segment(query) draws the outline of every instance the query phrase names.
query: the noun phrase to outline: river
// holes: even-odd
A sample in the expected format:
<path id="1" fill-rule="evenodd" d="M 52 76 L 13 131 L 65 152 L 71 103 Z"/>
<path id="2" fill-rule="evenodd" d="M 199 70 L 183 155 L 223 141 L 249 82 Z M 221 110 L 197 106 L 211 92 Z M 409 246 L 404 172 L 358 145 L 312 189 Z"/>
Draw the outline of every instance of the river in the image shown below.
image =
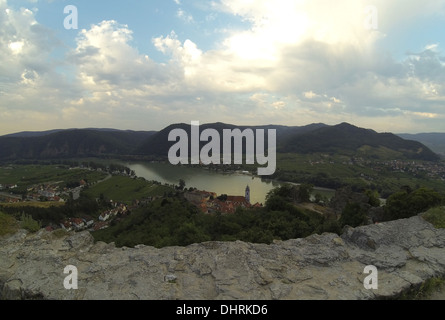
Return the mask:
<path id="1" fill-rule="evenodd" d="M 244 196 L 246 187 L 249 186 L 251 203 L 260 203 L 264 204 L 267 193 L 275 187 L 282 185 L 282 183 L 272 180 L 263 179 L 246 174 L 240 173 L 225 173 L 208 170 L 201 168 L 196 168 L 185 166 L 176 166 L 166 163 L 144 163 L 139 162 L 135 163 L 125 163 L 123 164 L 135 172 L 138 177 L 142 177 L 150 181 L 154 180 L 158 182 L 178 185 L 181 178 L 186 182 L 186 188 L 194 187 L 200 190 L 215 192 L 219 195 L 223 194 L 232 195 Z M 317 192 L 329 197 L 333 192 L 332 190 L 317 188 Z"/>

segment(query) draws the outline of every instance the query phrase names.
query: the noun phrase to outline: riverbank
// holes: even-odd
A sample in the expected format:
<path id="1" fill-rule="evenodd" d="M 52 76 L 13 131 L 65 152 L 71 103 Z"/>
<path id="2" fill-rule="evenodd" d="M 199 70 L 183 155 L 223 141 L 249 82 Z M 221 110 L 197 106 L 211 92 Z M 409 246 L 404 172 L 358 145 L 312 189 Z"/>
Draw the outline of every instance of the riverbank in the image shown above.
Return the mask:
<path id="1" fill-rule="evenodd" d="M 157 181 L 164 183 L 178 185 L 180 179 L 186 182 L 185 188 L 193 187 L 199 190 L 215 192 L 219 195 L 225 194 L 232 195 L 244 196 L 246 187 L 249 186 L 251 193 L 250 195 L 251 203 L 265 203 L 266 195 L 273 189 L 289 182 L 281 181 L 274 179 L 270 179 L 240 170 L 225 171 L 217 170 L 211 170 L 206 167 L 200 166 L 187 166 L 183 165 L 173 166 L 167 162 L 127 162 L 123 164 L 135 172 L 138 177 L 142 177 L 150 181 Z M 319 193 L 326 198 L 330 198 L 335 192 L 335 190 L 315 186 L 313 194 Z"/>

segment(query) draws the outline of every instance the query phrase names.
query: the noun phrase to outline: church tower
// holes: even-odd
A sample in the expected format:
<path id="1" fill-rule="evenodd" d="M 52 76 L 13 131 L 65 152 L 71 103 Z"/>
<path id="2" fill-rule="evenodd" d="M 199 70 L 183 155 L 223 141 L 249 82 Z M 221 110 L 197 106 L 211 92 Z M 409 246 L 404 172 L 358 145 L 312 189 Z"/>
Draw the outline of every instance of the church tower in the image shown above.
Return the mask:
<path id="1" fill-rule="evenodd" d="M 245 190 L 245 197 L 246 201 L 250 204 L 250 188 L 247 184 L 247 186 Z"/>

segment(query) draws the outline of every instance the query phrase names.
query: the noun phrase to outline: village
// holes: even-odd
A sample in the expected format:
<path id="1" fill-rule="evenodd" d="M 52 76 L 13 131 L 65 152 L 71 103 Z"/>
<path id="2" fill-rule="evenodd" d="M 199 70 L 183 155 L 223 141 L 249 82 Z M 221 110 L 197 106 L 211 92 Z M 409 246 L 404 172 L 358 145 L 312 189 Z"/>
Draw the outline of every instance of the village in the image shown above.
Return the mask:
<path id="1" fill-rule="evenodd" d="M 262 207 L 263 205 L 259 203 L 251 204 L 250 199 L 250 187 L 246 185 L 245 194 L 246 195 L 242 196 L 221 195 L 218 197 L 216 193 L 212 192 L 196 190 L 185 192 L 184 197 L 191 203 L 200 209 L 201 212 L 208 214 L 218 213 L 225 214 L 231 214 L 235 213 L 237 208 L 251 208 Z"/>
<path id="2" fill-rule="evenodd" d="M 445 166 L 443 162 L 413 161 L 415 160 L 372 160 L 354 156 L 347 160 L 340 161 L 342 165 L 365 167 L 377 172 L 393 172 L 408 173 L 414 175 L 423 175 L 429 178 L 445 181 Z M 327 155 L 325 155 L 325 159 L 319 160 L 309 160 L 308 163 L 311 166 L 330 164 L 333 165 L 339 162 L 339 161 L 331 158 Z"/>
<path id="3" fill-rule="evenodd" d="M 113 208 L 101 212 L 96 219 L 90 217 L 78 218 L 69 218 L 60 222 L 60 226 L 63 230 L 70 231 L 82 231 L 84 230 L 95 231 L 107 228 L 110 224 L 110 222 L 114 217 L 122 218 L 130 214 L 130 211 L 126 204 L 115 202 L 111 200 L 111 205 Z M 50 232 L 55 227 L 47 227 Z M 134 206 L 131 208 L 135 208 Z"/>
<path id="4" fill-rule="evenodd" d="M 63 206 L 67 201 L 79 199 L 80 195 L 84 188 L 88 188 L 92 184 L 83 179 L 68 183 L 60 181 L 33 184 L 25 188 L 26 192 L 20 194 L 15 190 L 20 187 L 16 184 L 0 184 L 0 203 L 15 205 L 41 205 L 46 204 L 47 206 L 56 205 Z M 107 228 L 113 223 L 123 219 L 131 213 L 131 211 L 158 199 L 147 195 L 126 203 L 107 199 L 108 203 L 104 206 L 102 210 L 94 215 L 88 216 L 70 217 L 46 227 L 52 229 L 60 228 L 67 231 L 79 231 L 86 230 L 95 231 Z M 238 208 L 263 208 L 263 203 L 251 203 L 250 188 L 247 184 L 244 195 L 230 195 L 224 194 L 218 195 L 214 192 L 192 188 L 187 189 L 181 188 L 181 192 L 184 198 L 205 214 L 235 214 Z M 375 171 L 381 171 L 388 170 L 394 172 L 405 172 L 413 175 L 420 174 L 433 178 L 445 179 L 445 166 L 441 163 L 434 163 L 398 160 L 376 161 L 366 160 L 360 157 L 352 157 L 343 164 L 348 165 L 365 166 Z M 127 168 L 112 167 L 108 168 L 84 164 L 78 168 L 108 173 L 108 177 L 119 175 L 123 175 L 137 180 L 135 173 Z M 311 166 L 320 165 L 336 161 L 327 156 L 324 160 L 310 161 Z M 373 176 L 362 173 L 362 177 L 373 181 Z M 70 170 L 77 169 L 71 165 Z M 101 181 L 96 181 L 95 184 Z"/>
<path id="5" fill-rule="evenodd" d="M 90 185 L 84 179 L 67 185 L 62 182 L 64 181 L 41 183 L 33 185 L 26 188 L 26 193 L 20 194 L 12 192 L 19 187 L 15 184 L 0 184 L 0 203 L 16 205 L 37 205 L 44 204 L 48 206 L 58 205 L 63 206 L 67 201 L 79 199 L 82 190 Z M 85 230 L 94 231 L 101 230 L 109 227 L 113 221 L 118 221 L 123 219 L 130 214 L 132 210 L 136 209 L 141 206 L 145 205 L 161 197 L 154 197 L 148 196 L 141 199 L 135 199 L 130 204 L 112 200 L 107 200 L 107 209 L 104 209 L 95 216 L 89 216 L 71 217 L 45 227 L 49 232 L 59 228 L 68 231 L 81 231 Z M 224 214 L 234 214 L 238 208 L 244 208 L 261 207 L 264 205 L 259 203 L 251 204 L 250 199 L 250 187 L 247 185 L 244 196 L 223 194 L 219 196 L 214 192 L 198 190 L 195 188 L 184 189 L 182 193 L 185 199 L 198 208 L 202 213 L 209 214 L 219 213 Z M 118 172 L 113 172 L 113 175 L 122 174 Z M 134 176 L 134 173 L 129 176 Z"/>
<path id="6" fill-rule="evenodd" d="M 209 214 L 221 213 L 222 214 L 232 214 L 236 213 L 237 208 L 258 208 L 263 206 L 263 204 L 256 203 L 252 205 L 250 202 L 250 189 L 247 185 L 245 196 L 234 196 L 222 195 L 218 197 L 216 193 L 207 191 L 203 191 L 195 189 L 190 191 L 184 191 L 184 198 L 199 209 L 202 213 Z M 132 210 L 136 209 L 140 206 L 145 205 L 160 197 L 148 197 L 141 200 L 135 200 L 130 204 L 121 203 L 110 200 L 110 205 L 112 208 L 101 212 L 96 219 L 88 217 L 80 218 L 69 218 L 60 222 L 60 227 L 67 231 L 81 231 L 85 230 L 94 231 L 101 230 L 109 227 L 114 219 L 121 220 L 130 214 Z"/>

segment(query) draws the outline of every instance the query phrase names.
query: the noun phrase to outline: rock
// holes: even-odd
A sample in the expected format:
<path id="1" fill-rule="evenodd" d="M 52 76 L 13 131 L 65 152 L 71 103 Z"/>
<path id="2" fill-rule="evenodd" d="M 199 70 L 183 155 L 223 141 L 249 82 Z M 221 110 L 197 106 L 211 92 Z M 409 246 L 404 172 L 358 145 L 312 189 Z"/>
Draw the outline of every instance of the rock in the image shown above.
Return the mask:
<path id="1" fill-rule="evenodd" d="M 87 231 L 83 231 L 83 232 L 76 233 L 66 239 L 67 244 L 69 245 L 70 249 L 78 250 L 85 249 L 89 246 L 93 245 L 94 241 L 94 239 L 92 235 Z"/>
<path id="2" fill-rule="evenodd" d="M 169 274 L 164 277 L 164 281 L 171 283 L 176 281 L 177 279 L 177 277 L 176 276 L 172 274 Z"/>
<path id="3" fill-rule="evenodd" d="M 445 230 L 435 228 L 417 215 L 411 218 L 355 228 L 347 227 L 341 236 L 329 233 L 285 241 L 276 241 L 269 245 L 241 242 L 208 242 L 182 247 L 168 247 L 160 249 L 142 245 L 131 248 L 116 248 L 114 243 L 94 242 L 90 232 L 82 232 L 54 238 L 49 232 L 28 233 L 20 231 L 13 235 L 0 239 L 0 299 L 111 300 L 125 299 L 132 300 L 212 300 L 227 299 L 256 300 L 283 299 L 296 300 L 315 299 L 319 300 L 330 299 L 353 300 L 388 298 L 395 298 L 407 290 L 418 287 L 429 278 L 445 276 Z M 364 271 L 369 264 L 377 268 L 378 289 L 365 289 L 364 282 L 370 275 Z M 78 284 L 78 289 L 66 289 L 64 283 L 66 279 L 71 280 L 75 273 L 63 273 L 67 264 L 76 267 Z"/>

